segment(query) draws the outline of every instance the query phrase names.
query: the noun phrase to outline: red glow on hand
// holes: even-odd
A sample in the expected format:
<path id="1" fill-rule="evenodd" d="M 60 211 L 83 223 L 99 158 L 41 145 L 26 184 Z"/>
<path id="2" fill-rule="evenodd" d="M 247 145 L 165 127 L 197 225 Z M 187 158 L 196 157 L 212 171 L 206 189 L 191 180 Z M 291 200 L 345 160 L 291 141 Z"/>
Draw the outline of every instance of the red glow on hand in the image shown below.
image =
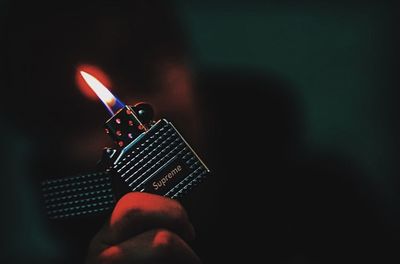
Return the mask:
<path id="1" fill-rule="evenodd" d="M 111 262 L 111 261 L 116 260 L 121 257 L 122 253 L 123 253 L 121 248 L 117 246 L 112 246 L 110 247 L 105 249 L 100 255 L 100 259 L 105 259 Z"/>
<path id="2" fill-rule="evenodd" d="M 79 73 L 82 71 L 86 72 L 93 76 L 97 79 L 108 88 L 112 87 L 111 86 L 111 82 L 108 76 L 99 68 L 95 66 L 91 65 L 85 65 L 87 64 L 83 65 L 80 65 L 77 69 L 75 76 L 76 82 L 78 87 L 83 94 L 88 98 L 92 100 L 98 100 L 98 96 L 95 94 L 93 90 L 83 78 L 81 74 Z"/>
<path id="3" fill-rule="evenodd" d="M 169 215 L 174 213 L 169 205 L 171 203 L 167 198 L 146 193 L 137 192 L 133 192 L 129 193 L 119 200 L 116 207 L 115 207 L 110 220 L 111 227 L 113 227 L 121 221 L 127 215 L 131 213 L 146 212 L 146 214 L 151 214 L 155 212 L 163 212 L 169 210 Z"/>

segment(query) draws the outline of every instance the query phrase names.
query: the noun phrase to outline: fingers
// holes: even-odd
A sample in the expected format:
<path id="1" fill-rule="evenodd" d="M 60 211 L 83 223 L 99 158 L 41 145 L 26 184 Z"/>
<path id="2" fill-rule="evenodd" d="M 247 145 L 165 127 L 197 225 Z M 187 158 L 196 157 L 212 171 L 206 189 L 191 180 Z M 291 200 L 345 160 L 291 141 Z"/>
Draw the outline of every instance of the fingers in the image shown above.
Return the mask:
<path id="1" fill-rule="evenodd" d="M 113 211 L 109 220 L 103 228 L 93 239 L 90 245 L 86 263 L 166 263 L 192 263 L 196 264 L 201 263 L 198 257 L 186 243 L 185 240 L 192 240 L 194 237 L 194 230 L 183 207 L 176 201 L 171 199 L 156 195 L 145 193 L 129 193 L 120 199 Z"/>
<path id="2" fill-rule="evenodd" d="M 139 234 L 145 231 L 157 228 L 164 228 L 172 231 L 188 241 L 194 239 L 194 230 L 188 219 L 186 212 L 182 206 L 176 201 L 169 198 L 151 194 L 139 192 L 134 192 L 127 194 L 120 199 L 116 205 L 111 216 L 110 220 L 99 234 L 101 240 L 108 245 L 115 245 L 129 238 Z"/>
<path id="3" fill-rule="evenodd" d="M 98 259 L 94 259 L 92 263 L 114 263 L 164 263 L 164 264 L 171 263 L 202 263 L 197 256 L 190 248 L 179 236 L 168 230 L 164 229 L 157 229 L 145 232 L 119 244 L 105 249 L 99 254 Z"/>

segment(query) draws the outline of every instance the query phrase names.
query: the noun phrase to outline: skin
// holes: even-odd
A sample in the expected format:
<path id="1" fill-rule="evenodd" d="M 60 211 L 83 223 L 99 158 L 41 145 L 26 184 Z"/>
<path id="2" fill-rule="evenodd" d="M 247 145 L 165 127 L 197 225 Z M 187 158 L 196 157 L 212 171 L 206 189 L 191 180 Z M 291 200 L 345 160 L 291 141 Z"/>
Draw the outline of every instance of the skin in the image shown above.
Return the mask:
<path id="1" fill-rule="evenodd" d="M 86 264 L 99 263 L 103 264 L 112 263 L 197 263 L 201 263 L 198 257 L 189 246 L 188 243 L 194 239 L 195 235 L 193 227 L 188 218 L 186 211 L 177 201 L 161 196 L 144 193 L 135 192 L 127 194 L 120 199 L 114 209 L 109 219 L 102 228 L 95 236 L 90 243 Z"/>

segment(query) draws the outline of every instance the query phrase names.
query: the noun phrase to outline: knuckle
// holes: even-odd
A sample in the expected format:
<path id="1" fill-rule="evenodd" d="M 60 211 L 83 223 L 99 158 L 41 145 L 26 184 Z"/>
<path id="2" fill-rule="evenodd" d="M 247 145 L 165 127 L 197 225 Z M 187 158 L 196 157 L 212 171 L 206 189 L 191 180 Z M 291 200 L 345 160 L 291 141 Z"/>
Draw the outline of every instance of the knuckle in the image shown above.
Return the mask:
<path id="1" fill-rule="evenodd" d="M 141 198 L 140 197 L 137 193 L 129 193 L 125 195 L 124 195 L 117 203 L 115 207 L 111 216 L 111 220 L 110 222 L 112 226 L 119 222 L 124 221 L 130 221 L 137 216 L 142 214 L 144 209 L 136 202 L 134 202 Z"/>
<path id="2" fill-rule="evenodd" d="M 127 205 L 134 205 L 136 204 L 135 201 L 140 201 L 142 193 L 138 192 L 129 192 L 120 198 L 117 204 L 125 207 Z"/>
<path id="3" fill-rule="evenodd" d="M 168 230 L 164 229 L 160 229 L 156 231 L 152 244 L 155 255 L 157 258 L 162 259 L 168 258 L 168 256 L 171 256 L 175 250 L 178 244 L 179 240 L 178 236 L 172 232 Z"/>
<path id="4" fill-rule="evenodd" d="M 91 263 L 105 264 L 112 263 L 117 263 L 119 260 L 122 254 L 122 253 L 121 249 L 115 246 L 113 246 L 104 250 L 98 255 L 96 260 Z"/>

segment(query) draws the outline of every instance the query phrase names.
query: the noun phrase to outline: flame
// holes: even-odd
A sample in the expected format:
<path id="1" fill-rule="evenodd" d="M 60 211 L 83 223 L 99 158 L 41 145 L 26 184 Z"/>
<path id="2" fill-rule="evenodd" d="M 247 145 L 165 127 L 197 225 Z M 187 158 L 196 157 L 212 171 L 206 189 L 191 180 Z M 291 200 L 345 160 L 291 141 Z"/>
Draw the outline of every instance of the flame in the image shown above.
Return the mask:
<path id="1" fill-rule="evenodd" d="M 109 90 L 106 86 L 105 86 L 96 78 L 92 75 L 85 71 L 81 70 L 79 72 L 81 76 L 86 83 L 95 94 L 103 103 L 111 114 L 112 115 L 118 110 L 124 106 L 124 104 L 117 99 Z"/>
<path id="2" fill-rule="evenodd" d="M 85 80 L 80 72 L 83 71 L 93 76 L 106 87 L 110 90 L 111 87 L 112 89 L 112 84 L 108 75 L 100 68 L 94 65 L 84 64 L 77 66 L 76 72 L 76 76 L 75 76 L 77 87 L 84 96 L 91 100 L 98 100 L 98 97 L 94 91 Z"/>
<path id="3" fill-rule="evenodd" d="M 100 99 L 102 102 L 110 106 L 114 105 L 116 101 L 116 99 L 112 93 L 98 80 L 95 77 L 84 71 L 80 71 L 80 73 L 83 78 L 90 87 Z"/>

